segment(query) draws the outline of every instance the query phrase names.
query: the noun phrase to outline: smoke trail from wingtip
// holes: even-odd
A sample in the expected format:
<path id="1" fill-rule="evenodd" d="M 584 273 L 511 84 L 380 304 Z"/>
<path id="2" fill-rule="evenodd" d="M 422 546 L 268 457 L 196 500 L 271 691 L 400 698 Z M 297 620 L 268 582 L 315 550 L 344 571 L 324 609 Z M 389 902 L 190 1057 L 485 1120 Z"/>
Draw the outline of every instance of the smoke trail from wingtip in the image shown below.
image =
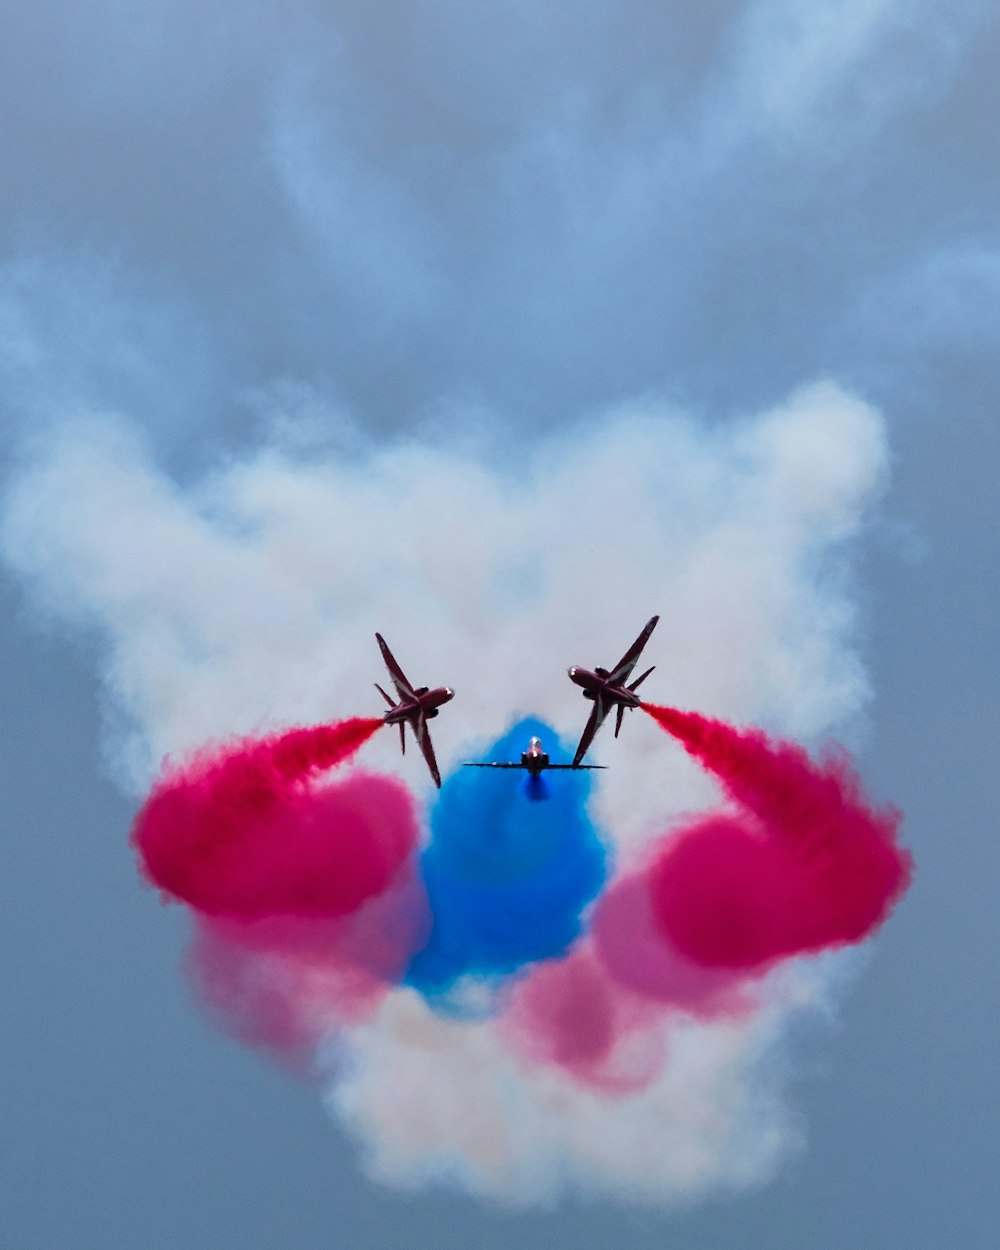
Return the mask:
<path id="1" fill-rule="evenodd" d="M 750 968 L 796 954 L 818 951 L 860 941 L 879 926 L 908 885 L 912 867 L 911 855 L 896 844 L 900 815 L 894 808 L 877 809 L 868 802 L 846 753 L 831 750 L 817 763 L 794 743 L 771 740 L 760 730 L 742 730 L 698 714 L 644 704 L 644 710 L 717 777 L 738 811 L 712 813 L 671 834 L 653 858 L 648 870 L 655 922 L 685 956 L 709 967 Z"/>

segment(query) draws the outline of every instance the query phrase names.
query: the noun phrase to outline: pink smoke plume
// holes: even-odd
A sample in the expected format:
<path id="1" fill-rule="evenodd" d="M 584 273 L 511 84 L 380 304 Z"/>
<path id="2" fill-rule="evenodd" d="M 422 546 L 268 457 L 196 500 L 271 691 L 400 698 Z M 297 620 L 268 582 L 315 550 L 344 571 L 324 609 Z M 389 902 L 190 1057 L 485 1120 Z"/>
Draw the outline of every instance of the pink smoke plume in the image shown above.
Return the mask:
<path id="1" fill-rule="evenodd" d="M 427 924 L 426 904 L 412 868 L 418 830 L 413 800 L 405 787 L 391 779 L 358 772 L 330 784 L 319 775 L 344 762 L 382 726 L 381 719 L 356 719 L 203 749 L 181 765 L 167 765 L 135 821 L 132 836 L 145 877 L 168 896 L 189 904 L 198 919 L 188 966 L 201 1000 L 232 1033 L 297 1067 L 306 1062 L 319 1040 L 342 1024 L 364 1019 L 403 973 L 414 946 L 424 940 Z"/>
<path id="2" fill-rule="evenodd" d="M 561 960 L 546 961 L 513 988 L 500 1028 L 513 1052 L 529 1062 L 560 1068 L 577 1082 L 607 1096 L 621 1096 L 641 1090 L 661 1073 L 667 1056 L 663 1034 L 655 1027 L 663 1008 L 611 980 L 588 942 Z"/>
<path id="3" fill-rule="evenodd" d="M 314 786 L 317 775 L 345 761 L 383 725 L 381 719 L 355 719 L 202 750 L 180 766 L 168 765 L 135 820 L 132 838 L 147 878 L 164 892 L 209 915 L 250 921 L 278 915 L 333 917 L 349 913 L 367 899 L 382 892 L 416 845 L 416 818 L 408 790 L 390 779 L 356 773 L 332 785 Z"/>
<path id="4" fill-rule="evenodd" d="M 643 1089 L 660 1075 L 669 1056 L 662 1023 L 667 1017 L 709 1020 L 738 1020 L 758 1004 L 748 989 L 754 974 L 746 969 L 707 967 L 681 954 L 656 922 L 648 872 L 639 869 L 618 878 L 595 905 L 589 939 L 563 960 L 545 962 L 512 991 L 503 1028 L 514 1051 L 535 1062 L 561 1068 L 577 1082 L 609 1097 Z"/>
<path id="5" fill-rule="evenodd" d="M 345 1025 L 356 1025 L 370 1018 L 387 992 L 401 980 L 412 951 L 425 943 L 430 926 L 426 901 L 410 860 L 397 873 L 388 888 L 348 915 L 328 919 L 278 916 L 250 923 L 200 915 L 186 965 L 200 1000 L 214 1019 L 243 1042 L 264 1049 L 288 1067 L 307 1071 L 319 1043 Z"/>
<path id="6" fill-rule="evenodd" d="M 693 961 L 711 968 L 756 968 L 790 956 L 859 942 L 880 925 L 909 884 L 912 856 L 896 844 L 900 815 L 894 808 L 872 808 L 845 753 L 832 750 L 815 763 L 798 744 L 770 740 L 761 730 L 741 730 L 698 714 L 644 704 L 644 709 L 718 779 L 738 810 L 697 819 L 662 842 L 647 868 L 654 921 L 678 951 Z"/>

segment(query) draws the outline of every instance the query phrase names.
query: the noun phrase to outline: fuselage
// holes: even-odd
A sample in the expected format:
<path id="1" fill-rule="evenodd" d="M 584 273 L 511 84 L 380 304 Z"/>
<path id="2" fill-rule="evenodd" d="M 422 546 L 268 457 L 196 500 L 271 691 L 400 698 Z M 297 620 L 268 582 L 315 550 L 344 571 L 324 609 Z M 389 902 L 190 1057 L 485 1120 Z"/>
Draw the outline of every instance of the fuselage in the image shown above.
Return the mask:
<path id="1" fill-rule="evenodd" d="M 413 720 L 422 713 L 427 720 L 438 716 L 438 709 L 454 697 L 454 690 L 445 686 L 432 689 L 422 687 L 415 690 L 413 698 L 404 698 L 383 714 L 383 721 L 389 725 Z"/>
<path id="2" fill-rule="evenodd" d="M 550 761 L 548 753 L 543 750 L 540 738 L 532 737 L 529 741 L 528 747 L 521 755 L 521 766 L 528 771 L 530 775 L 537 776 L 549 766 Z"/>
<path id="3" fill-rule="evenodd" d="M 599 667 L 593 671 L 574 665 L 567 670 L 571 680 L 583 689 L 585 698 L 593 700 L 600 696 L 605 703 L 631 708 L 635 708 L 641 706 L 641 700 L 637 694 L 623 685 L 610 683 L 608 671 Z"/>

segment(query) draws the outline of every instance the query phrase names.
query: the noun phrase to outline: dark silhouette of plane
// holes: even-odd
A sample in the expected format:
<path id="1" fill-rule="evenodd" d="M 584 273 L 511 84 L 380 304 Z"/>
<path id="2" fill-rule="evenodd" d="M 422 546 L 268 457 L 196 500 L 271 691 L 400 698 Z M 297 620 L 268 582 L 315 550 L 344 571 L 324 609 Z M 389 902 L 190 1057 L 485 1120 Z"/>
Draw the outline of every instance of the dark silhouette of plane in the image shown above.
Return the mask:
<path id="1" fill-rule="evenodd" d="M 409 724 L 426 761 L 435 785 L 440 789 L 441 779 L 426 721 L 437 716 L 440 706 L 454 698 L 454 690 L 445 686 L 431 689 L 426 686 L 414 688 L 402 671 L 382 636 L 376 632 L 376 638 L 398 697 L 397 703 L 375 682 L 376 688 L 390 707 L 383 717 L 385 723 L 399 725 L 401 750 L 405 756 L 405 727 Z"/>
<path id="2" fill-rule="evenodd" d="M 568 671 L 570 679 L 583 689 L 584 698 L 593 701 L 594 706 L 578 745 L 573 763 L 578 766 L 611 709 L 617 708 L 615 736 L 619 735 L 625 710 L 640 706 L 641 700 L 635 691 L 656 666 L 650 668 L 629 685 L 625 684 L 635 667 L 639 657 L 659 619 L 655 616 L 650 619 L 634 642 L 616 666 L 610 671 L 599 666 L 592 671 L 574 665 Z"/>
<path id="3" fill-rule="evenodd" d="M 527 749 L 522 753 L 520 762 L 484 762 L 468 763 L 464 766 L 472 767 L 526 770 L 532 778 L 537 778 L 544 770 L 583 770 L 602 769 L 607 766 L 555 763 L 551 763 L 548 753 L 544 751 L 541 741 L 538 737 L 531 737 Z"/>

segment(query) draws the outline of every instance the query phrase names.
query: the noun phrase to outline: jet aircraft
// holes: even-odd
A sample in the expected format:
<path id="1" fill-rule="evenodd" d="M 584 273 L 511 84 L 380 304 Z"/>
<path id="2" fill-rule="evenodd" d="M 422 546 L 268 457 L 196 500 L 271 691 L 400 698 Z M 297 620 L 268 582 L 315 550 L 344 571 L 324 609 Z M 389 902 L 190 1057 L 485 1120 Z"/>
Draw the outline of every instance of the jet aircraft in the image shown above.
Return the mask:
<path id="1" fill-rule="evenodd" d="M 548 753 L 544 751 L 541 741 L 538 737 L 531 737 L 527 749 L 522 753 L 520 762 L 483 762 L 469 763 L 464 766 L 472 767 L 506 769 L 524 769 L 532 778 L 536 778 L 545 770 L 583 770 L 602 769 L 607 766 L 557 763 L 551 763 Z"/>
<path id="2" fill-rule="evenodd" d="M 428 720 L 438 715 L 440 706 L 454 698 L 454 690 L 448 687 L 430 689 L 426 686 L 414 688 L 406 677 L 382 636 L 376 632 L 376 638 L 398 697 L 397 703 L 375 682 L 376 688 L 390 707 L 383 715 L 383 721 L 388 724 L 398 724 L 402 752 L 405 756 L 405 727 L 409 724 L 426 761 L 435 785 L 440 789 L 441 779 L 427 725 Z"/>
<path id="3" fill-rule="evenodd" d="M 612 708 L 617 708 L 615 737 L 620 733 L 625 710 L 640 706 L 641 700 L 635 691 L 656 666 L 651 667 L 629 685 L 625 684 L 635 667 L 639 657 L 659 619 L 658 614 L 648 621 L 637 638 L 616 666 L 611 671 L 599 666 L 592 671 L 576 666 L 570 667 L 568 673 L 571 680 L 583 689 L 583 698 L 593 701 L 594 706 L 578 745 L 573 762 L 575 766 L 579 765 L 600 727 Z"/>

